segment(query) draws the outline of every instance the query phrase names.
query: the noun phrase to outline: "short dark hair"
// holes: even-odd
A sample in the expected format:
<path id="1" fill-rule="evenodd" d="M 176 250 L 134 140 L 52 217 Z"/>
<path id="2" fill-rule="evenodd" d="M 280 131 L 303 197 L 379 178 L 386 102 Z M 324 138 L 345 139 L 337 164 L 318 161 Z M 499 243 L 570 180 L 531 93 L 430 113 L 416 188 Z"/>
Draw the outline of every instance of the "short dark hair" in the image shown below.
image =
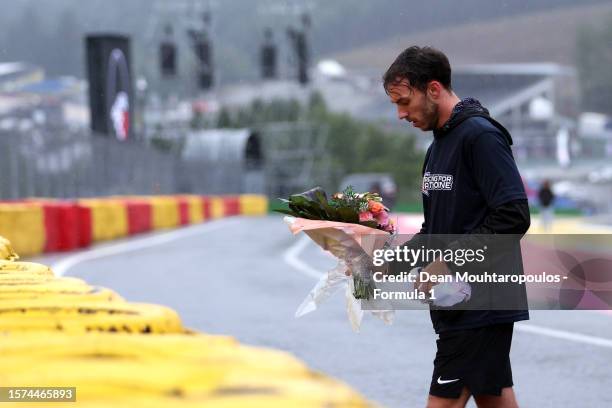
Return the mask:
<path id="1" fill-rule="evenodd" d="M 446 55 L 441 51 L 429 46 L 423 47 L 413 46 L 406 49 L 401 53 L 398 56 L 388 69 L 383 76 L 383 85 L 386 91 L 389 85 L 395 84 L 403 80 L 408 80 L 411 86 L 421 91 L 425 91 L 429 82 L 435 80 L 441 83 L 447 90 L 451 90 L 451 69 L 449 61 Z"/>

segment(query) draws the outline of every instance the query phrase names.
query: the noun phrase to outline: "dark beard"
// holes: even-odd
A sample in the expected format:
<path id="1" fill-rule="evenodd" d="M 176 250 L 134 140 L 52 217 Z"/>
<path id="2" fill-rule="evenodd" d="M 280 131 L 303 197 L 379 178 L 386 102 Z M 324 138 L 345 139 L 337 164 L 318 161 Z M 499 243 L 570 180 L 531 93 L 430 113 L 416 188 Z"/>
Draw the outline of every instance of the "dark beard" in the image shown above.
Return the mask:
<path id="1" fill-rule="evenodd" d="M 439 119 L 439 109 L 438 105 L 427 100 L 425 100 L 424 104 L 424 108 L 426 125 L 426 129 L 422 129 L 425 131 L 431 131 L 438 127 L 437 126 Z"/>

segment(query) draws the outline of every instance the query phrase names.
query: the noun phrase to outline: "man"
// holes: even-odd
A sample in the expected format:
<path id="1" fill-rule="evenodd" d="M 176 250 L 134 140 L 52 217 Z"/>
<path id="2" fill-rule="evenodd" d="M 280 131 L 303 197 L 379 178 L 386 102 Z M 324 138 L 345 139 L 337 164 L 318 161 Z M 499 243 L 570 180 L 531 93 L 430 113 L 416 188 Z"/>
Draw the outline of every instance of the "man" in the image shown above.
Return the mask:
<path id="1" fill-rule="evenodd" d="M 538 192 L 538 200 L 540 205 L 541 223 L 543 229 L 547 232 L 551 230 L 554 219 L 554 204 L 555 196 L 552 190 L 551 185 L 549 180 L 544 180 Z"/>
<path id="2" fill-rule="evenodd" d="M 434 138 L 427 152 L 423 169 L 423 203 L 425 220 L 419 234 L 524 234 L 529 228 L 530 220 L 526 194 L 510 148 L 512 140 L 507 130 L 489 116 L 488 111 L 474 98 L 459 99 L 451 87 L 451 69 L 447 57 L 440 51 L 430 47 L 413 46 L 403 51 L 396 59 L 383 76 L 384 88 L 392 103 L 396 105 L 399 119 L 408 121 L 423 131 L 433 131 Z M 431 408 L 444 407 L 464 407 L 471 395 L 479 407 L 513 408 L 518 406 L 512 388 L 513 384 L 509 355 L 514 322 L 529 319 L 528 310 L 467 310 L 450 312 L 433 308 L 430 312 L 434 329 L 438 335 L 437 350 L 427 406 Z M 424 270 L 434 274 L 450 273 L 448 266 L 439 259 L 429 264 Z M 434 187 L 441 183 L 430 183 L 432 175 L 445 181 L 442 188 Z M 425 282 L 415 285 L 426 293 L 432 284 Z M 522 274 L 522 263 L 519 246 L 518 255 Z"/>

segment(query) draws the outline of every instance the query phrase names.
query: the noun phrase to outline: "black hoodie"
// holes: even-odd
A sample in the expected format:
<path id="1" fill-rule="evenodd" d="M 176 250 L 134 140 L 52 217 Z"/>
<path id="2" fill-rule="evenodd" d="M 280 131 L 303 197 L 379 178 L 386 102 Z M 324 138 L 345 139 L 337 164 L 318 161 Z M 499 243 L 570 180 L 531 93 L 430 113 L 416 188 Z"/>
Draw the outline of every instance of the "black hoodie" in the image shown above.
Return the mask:
<path id="1" fill-rule="evenodd" d="M 489 116 L 489 112 L 474 98 L 466 98 L 456 105 L 449 120 L 439 129 L 434 130 L 434 139 L 427 152 L 423 168 L 422 196 L 425 221 L 420 234 L 524 234 L 529 227 L 529 212 L 525 190 L 511 151 L 512 138 L 505 128 Z M 439 332 L 487 326 L 492 324 L 528 320 L 528 310 L 510 310 L 444 311 L 431 309 L 430 313 L 435 331 Z M 522 274 L 522 260 L 519 247 L 517 260 Z"/>

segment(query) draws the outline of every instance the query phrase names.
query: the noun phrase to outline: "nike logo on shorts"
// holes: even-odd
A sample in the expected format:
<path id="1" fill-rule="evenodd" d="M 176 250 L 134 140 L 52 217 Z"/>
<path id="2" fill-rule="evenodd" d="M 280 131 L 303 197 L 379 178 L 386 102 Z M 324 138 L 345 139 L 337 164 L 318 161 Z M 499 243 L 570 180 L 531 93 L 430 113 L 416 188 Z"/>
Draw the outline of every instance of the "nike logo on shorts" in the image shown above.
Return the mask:
<path id="1" fill-rule="evenodd" d="M 460 380 L 459 378 L 450 380 L 443 380 L 442 381 L 441 376 L 437 379 L 437 383 L 441 385 L 455 382 Z"/>

